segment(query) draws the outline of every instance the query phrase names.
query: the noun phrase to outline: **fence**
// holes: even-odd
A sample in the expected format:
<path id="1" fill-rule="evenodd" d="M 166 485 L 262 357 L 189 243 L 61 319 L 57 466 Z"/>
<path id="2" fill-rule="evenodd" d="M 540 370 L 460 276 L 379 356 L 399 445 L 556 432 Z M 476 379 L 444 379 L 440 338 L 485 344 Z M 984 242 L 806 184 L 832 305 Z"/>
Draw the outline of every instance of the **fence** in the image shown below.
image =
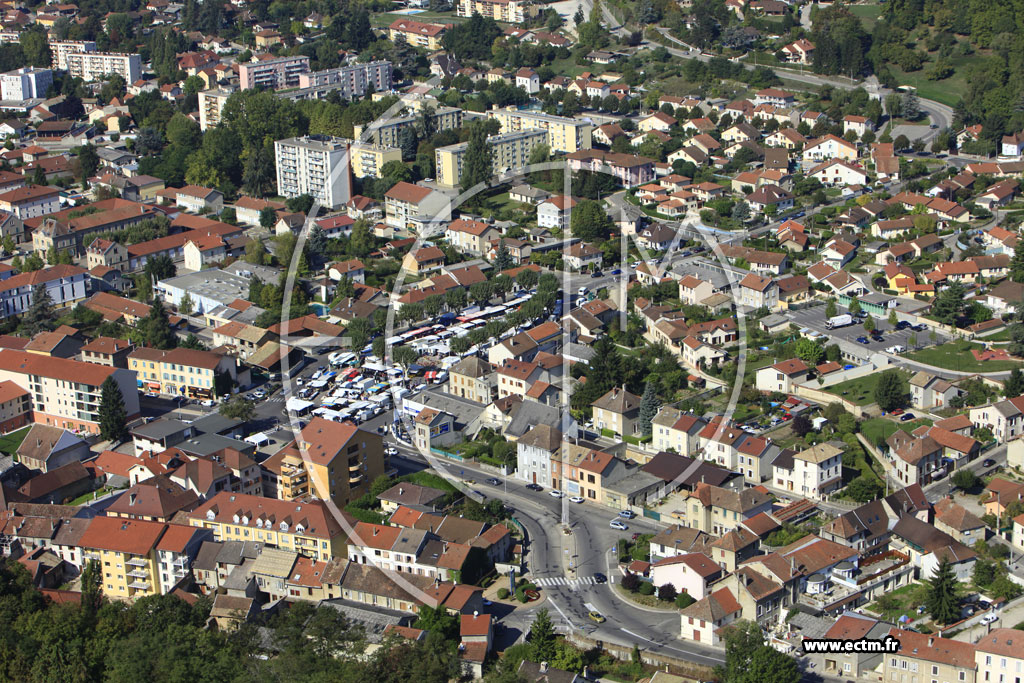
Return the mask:
<path id="1" fill-rule="evenodd" d="M 439 448 L 431 447 L 430 450 L 431 453 L 437 455 L 459 462 L 465 462 L 465 458 L 461 456 L 444 450 Z"/>
<path id="2" fill-rule="evenodd" d="M 865 417 L 863 407 L 855 404 L 841 397 L 826 391 L 819 390 L 804 386 L 799 385 L 794 388 L 794 393 L 798 396 L 804 398 L 826 405 L 833 403 L 839 403 L 848 411 L 856 417 Z"/>

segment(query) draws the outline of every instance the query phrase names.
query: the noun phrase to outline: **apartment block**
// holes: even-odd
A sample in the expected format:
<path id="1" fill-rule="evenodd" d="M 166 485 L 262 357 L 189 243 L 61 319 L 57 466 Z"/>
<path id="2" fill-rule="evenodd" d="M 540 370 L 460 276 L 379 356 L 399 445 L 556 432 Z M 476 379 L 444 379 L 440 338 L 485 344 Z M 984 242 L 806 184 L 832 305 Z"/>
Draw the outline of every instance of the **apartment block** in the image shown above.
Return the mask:
<path id="1" fill-rule="evenodd" d="M 350 149 L 350 166 L 353 174 L 358 178 L 371 177 L 379 178 L 382 167 L 390 161 L 401 161 L 401 150 L 396 147 L 377 145 L 371 142 L 352 142 Z"/>
<path id="2" fill-rule="evenodd" d="M 569 153 L 592 148 L 592 124 L 588 121 L 552 115 L 537 111 L 523 111 L 513 108 L 488 110 L 488 117 L 499 122 L 502 134 L 532 129 L 541 129 L 547 132 L 547 143 L 552 151 Z"/>
<path id="3" fill-rule="evenodd" d="M 347 140 L 321 135 L 312 135 L 275 141 L 278 191 L 280 195 L 290 198 L 308 194 L 319 200 L 321 204 L 333 210 L 346 205 L 351 196 L 350 172 L 346 166 L 348 146 Z"/>
<path id="4" fill-rule="evenodd" d="M 487 141 L 492 153 L 492 175 L 499 175 L 526 167 L 533 149 L 548 142 L 548 132 L 540 129 L 530 129 L 490 136 Z M 469 143 L 465 142 L 440 148 L 435 151 L 436 175 L 438 184 L 443 187 L 458 187 L 461 183 L 464 156 Z"/>
<path id="5" fill-rule="evenodd" d="M 442 40 L 445 33 L 452 28 L 453 24 L 437 24 L 425 23 L 403 18 L 395 20 L 389 27 L 388 31 L 390 39 L 394 42 L 400 38 L 404 39 L 409 45 L 430 50 L 442 50 Z"/>
<path id="6" fill-rule="evenodd" d="M 457 7 L 458 16 L 470 17 L 474 14 L 479 14 L 484 17 L 488 17 L 500 22 L 515 24 L 523 23 L 527 17 L 537 16 L 538 8 L 535 4 L 531 6 L 526 0 L 459 0 Z"/>
<path id="7" fill-rule="evenodd" d="M 32 185 L 18 188 L 0 194 L 0 210 L 13 215 L 23 221 L 27 219 L 54 213 L 60 210 L 59 197 L 59 189 L 47 186 Z"/>
<path id="8" fill-rule="evenodd" d="M 227 100 L 234 91 L 234 89 L 226 88 L 220 88 L 198 92 L 198 98 L 201 130 L 205 131 L 210 128 L 217 126 L 221 119 L 221 113 Z"/>
<path id="9" fill-rule="evenodd" d="M 392 77 L 393 71 L 392 62 L 385 60 L 377 60 L 373 62 L 350 64 L 336 68 L 300 74 L 298 84 L 300 88 L 324 89 L 330 91 L 339 91 L 342 98 L 349 100 L 363 96 L 368 92 L 385 92 L 392 89 L 393 82 Z"/>
<path id="10" fill-rule="evenodd" d="M 180 395 L 195 398 L 213 398 L 216 394 L 216 375 L 225 374 L 234 379 L 237 374 L 236 360 L 231 356 L 203 350 L 178 348 L 165 351 L 145 347 L 136 349 L 128 357 L 128 369 L 137 374 L 138 388 L 174 396 Z"/>
<path id="11" fill-rule="evenodd" d="M 140 414 L 139 401 L 134 372 L 127 370 L 74 360 L 46 356 L 8 349 L 0 350 L 0 381 L 9 380 L 31 393 L 33 422 L 95 434 L 99 432 L 100 389 L 106 378 L 112 378 L 120 390 L 128 419 L 134 419 Z"/>
<path id="12" fill-rule="evenodd" d="M 380 435 L 354 426 L 348 423 L 338 423 L 315 416 L 301 431 L 298 438 L 262 463 L 265 474 L 264 490 L 282 500 L 312 497 L 323 500 L 330 500 L 341 508 L 369 491 L 370 483 L 385 472 L 383 442 Z"/>
<path id="13" fill-rule="evenodd" d="M 84 268 L 71 265 L 60 265 L 20 274 L 0 281 L 0 319 L 22 314 L 30 308 L 35 289 L 40 286 L 45 288 L 55 306 L 63 307 L 85 299 L 87 294 L 89 276 Z"/>
<path id="14" fill-rule="evenodd" d="M 220 492 L 188 515 L 191 526 L 211 529 L 216 541 L 255 541 L 267 547 L 289 550 L 314 559 L 346 558 L 347 542 L 345 531 L 323 501 L 315 500 L 306 502 L 282 500 L 238 493 Z M 354 526 L 355 520 L 348 518 Z"/>
<path id="15" fill-rule="evenodd" d="M 380 145 L 392 147 L 398 147 L 402 130 L 407 127 L 415 125 L 418 118 L 416 114 L 389 120 L 370 130 L 365 141 Z M 463 123 L 463 110 L 455 107 L 437 107 L 432 118 L 432 126 L 437 131 L 461 128 Z M 370 124 L 354 125 L 354 137 L 363 141 L 363 134 Z"/>
<path id="16" fill-rule="evenodd" d="M 253 63 L 238 64 L 239 78 L 239 85 L 241 89 L 261 88 L 278 89 L 299 87 L 300 81 L 300 76 L 309 72 L 309 57 L 302 55 L 268 59 Z"/>
<path id="17" fill-rule="evenodd" d="M 75 53 L 90 53 L 96 51 L 96 43 L 93 41 L 85 41 L 58 40 L 48 42 L 52 53 L 52 68 L 68 71 L 68 55 Z"/>
<path id="18" fill-rule="evenodd" d="M 45 98 L 48 89 L 53 82 L 53 75 L 50 69 L 27 67 L 26 67 L 0 75 L 0 99 L 17 101 L 35 98 Z"/>
<path id="19" fill-rule="evenodd" d="M 69 52 L 66 57 L 66 69 L 71 76 L 81 78 L 87 82 L 102 79 L 110 75 L 115 74 L 122 76 L 129 84 L 141 78 L 142 72 L 140 54 L 94 52 Z"/>

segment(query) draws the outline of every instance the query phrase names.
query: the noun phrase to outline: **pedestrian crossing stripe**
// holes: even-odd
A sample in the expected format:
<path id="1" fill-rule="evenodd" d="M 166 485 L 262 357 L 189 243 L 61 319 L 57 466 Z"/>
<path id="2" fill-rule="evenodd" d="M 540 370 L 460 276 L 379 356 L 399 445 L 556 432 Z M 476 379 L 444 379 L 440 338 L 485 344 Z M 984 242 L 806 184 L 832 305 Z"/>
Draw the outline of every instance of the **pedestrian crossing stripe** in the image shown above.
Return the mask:
<path id="1" fill-rule="evenodd" d="M 569 579 L 566 577 L 544 577 L 533 579 L 533 583 L 540 587 L 557 586 L 565 586 L 574 587 L 578 585 L 596 585 L 598 581 L 593 577 L 584 577 L 580 579 Z"/>

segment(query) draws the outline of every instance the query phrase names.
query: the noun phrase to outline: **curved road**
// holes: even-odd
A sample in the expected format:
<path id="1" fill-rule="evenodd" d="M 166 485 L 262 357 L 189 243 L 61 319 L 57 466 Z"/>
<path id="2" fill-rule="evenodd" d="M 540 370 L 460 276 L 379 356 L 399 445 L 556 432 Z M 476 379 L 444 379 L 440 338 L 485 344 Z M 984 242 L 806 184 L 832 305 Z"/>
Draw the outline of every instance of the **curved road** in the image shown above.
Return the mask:
<path id="1" fill-rule="evenodd" d="M 635 532 L 654 533 L 663 528 L 649 520 L 637 519 L 627 521 L 630 530 L 623 532 L 610 529 L 607 522 L 617 514 L 610 508 L 597 505 L 569 503 L 567 498 L 557 499 L 549 495 L 549 491 L 535 492 L 525 488 L 524 483 L 511 477 L 504 478 L 482 470 L 471 464 L 445 462 L 435 469 L 456 479 L 473 480 L 465 486 L 488 497 L 500 499 L 514 510 L 514 515 L 525 527 L 529 539 L 526 546 L 527 576 L 532 581 L 549 579 L 538 584 L 545 599 L 535 606 L 519 607 L 502 619 L 502 623 L 525 634 L 537 609 L 547 607 L 555 624 L 561 624 L 564 631 L 581 631 L 591 638 L 628 647 L 636 645 L 645 650 L 708 666 L 715 666 L 724 663 L 724 652 L 679 639 L 680 619 L 677 609 L 655 610 L 639 606 L 617 594 L 612 584 L 591 584 L 589 579 L 600 572 L 616 583 L 621 579 L 611 550 L 617 539 Z M 426 461 L 406 444 L 397 443 L 401 455 L 391 457 L 423 465 Z M 598 611 L 607 618 L 603 624 L 596 624 L 589 617 L 589 611 Z M 502 479 L 502 485 L 496 488 L 483 482 L 490 477 Z M 563 518 L 573 530 L 571 535 L 563 534 L 561 527 Z M 589 580 L 576 583 L 576 576 Z"/>

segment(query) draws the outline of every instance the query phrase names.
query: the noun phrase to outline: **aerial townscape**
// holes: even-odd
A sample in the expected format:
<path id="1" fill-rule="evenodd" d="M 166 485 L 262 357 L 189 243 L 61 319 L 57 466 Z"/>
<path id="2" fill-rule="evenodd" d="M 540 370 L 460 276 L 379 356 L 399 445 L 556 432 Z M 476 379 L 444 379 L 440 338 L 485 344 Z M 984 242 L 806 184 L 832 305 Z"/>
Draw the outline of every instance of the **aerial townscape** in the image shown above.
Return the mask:
<path id="1" fill-rule="evenodd" d="M 469 683 L 1022 683 L 1024 664 L 1024 0 L 0 0 L 0 681 Z"/>

